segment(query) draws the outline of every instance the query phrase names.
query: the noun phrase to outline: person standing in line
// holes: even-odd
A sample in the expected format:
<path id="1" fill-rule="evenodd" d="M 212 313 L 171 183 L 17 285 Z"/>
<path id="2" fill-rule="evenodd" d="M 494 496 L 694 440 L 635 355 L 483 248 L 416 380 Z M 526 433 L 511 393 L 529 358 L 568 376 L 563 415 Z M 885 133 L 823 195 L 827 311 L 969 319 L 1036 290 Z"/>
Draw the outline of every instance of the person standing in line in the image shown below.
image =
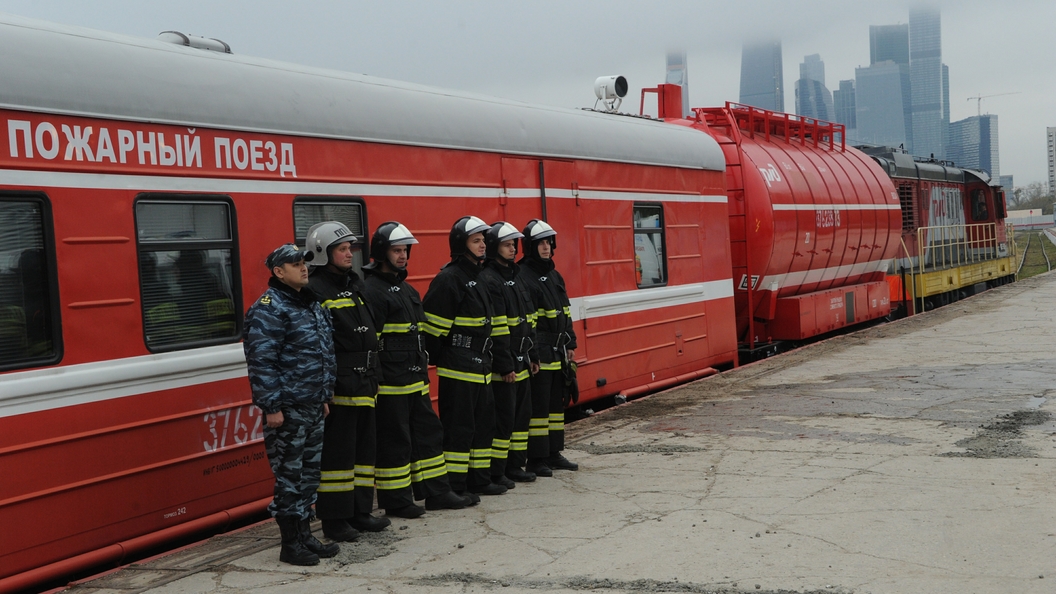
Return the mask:
<path id="1" fill-rule="evenodd" d="M 380 225 L 372 237 L 370 247 L 371 262 L 364 267 L 366 299 L 374 316 L 374 326 L 379 334 L 379 392 L 376 409 L 378 442 L 375 474 L 379 507 L 384 508 L 386 515 L 404 518 L 418 518 L 427 510 L 460 509 L 472 504 L 472 499 L 452 493 L 443 450 L 444 436 L 443 427 L 431 405 L 428 371 L 429 357 L 421 334 L 426 318 L 419 293 L 407 282 L 407 266 L 412 245 L 419 243 L 405 226 L 393 220 Z M 425 507 L 417 506 L 414 501 L 425 499 Z"/>
<path id="2" fill-rule="evenodd" d="M 495 312 L 493 323 L 496 327 L 493 351 L 492 387 L 495 405 L 495 428 L 493 433 L 491 470 L 492 482 L 514 489 L 515 482 L 530 482 L 536 479 L 535 475 L 525 471 L 529 426 L 532 410 L 529 376 L 539 370 L 538 362 L 530 359 L 534 335 L 535 311 L 528 289 L 515 279 L 519 268 L 515 261 L 517 250 L 517 240 L 524 235 L 508 222 L 496 222 L 485 234 L 487 260 L 479 277 L 488 290 Z"/>
<path id="3" fill-rule="evenodd" d="M 465 216 L 456 221 L 449 234 L 450 260 L 431 282 L 423 303 L 427 321 L 425 326 L 427 350 L 436 356 L 435 362 L 439 379 L 439 414 L 444 427 L 444 452 L 453 489 L 459 493 L 469 492 L 474 495 L 502 495 L 508 488 L 490 481 L 492 430 L 495 417 L 494 404 L 490 386 L 492 366 L 493 308 L 487 291 L 478 279 L 486 250 L 484 234 L 490 227 L 477 217 Z"/>
<path id="4" fill-rule="evenodd" d="M 273 500 L 268 509 L 279 525 L 281 536 L 280 561 L 295 565 L 317 565 L 322 558 L 334 557 L 339 551 L 337 543 L 323 545 L 311 533 L 310 520 L 320 478 L 323 426 L 335 384 L 336 366 L 330 318 L 308 286 L 306 253 L 292 244 L 286 244 L 274 250 L 265 261 L 271 273 L 268 289 L 246 313 L 243 340 L 253 401 L 265 416 L 264 441 L 269 462 L 276 479 Z"/>
<path id="5" fill-rule="evenodd" d="M 358 530 L 377 532 L 390 525 L 390 519 L 371 516 L 374 500 L 374 469 L 376 453 L 375 403 L 378 387 L 375 370 L 378 365 L 378 338 L 371 313 L 363 295 L 364 282 L 352 268 L 355 237 L 343 222 L 329 221 L 314 225 L 307 233 L 306 248 L 313 256 L 308 286 L 323 300 L 322 304 L 331 314 L 337 369 L 336 386 L 331 411 L 324 423 L 321 479 L 316 510 L 325 536 L 335 541 L 350 542 L 358 537 Z"/>
<path id="6" fill-rule="evenodd" d="M 540 363 L 540 371 L 531 378 L 531 391 L 533 403 L 529 435 L 527 470 L 539 476 L 552 476 L 553 469 L 578 470 L 578 464 L 570 461 L 560 453 L 564 448 L 564 410 L 567 404 L 568 391 L 562 367 L 573 360 L 577 343 L 571 320 L 570 303 L 562 276 L 556 269 L 552 257 L 556 247 L 556 231 L 544 221 L 533 219 L 527 223 L 523 230 L 524 257 L 518 262 L 521 266 L 518 277 L 528 288 L 536 309 L 536 336 L 534 352 Z"/>

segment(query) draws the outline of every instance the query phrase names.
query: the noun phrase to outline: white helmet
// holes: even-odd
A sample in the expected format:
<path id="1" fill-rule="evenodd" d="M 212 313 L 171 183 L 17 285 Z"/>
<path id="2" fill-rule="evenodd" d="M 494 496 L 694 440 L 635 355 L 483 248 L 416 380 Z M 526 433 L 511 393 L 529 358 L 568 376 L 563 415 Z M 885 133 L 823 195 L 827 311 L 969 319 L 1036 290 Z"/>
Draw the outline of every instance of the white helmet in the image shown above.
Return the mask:
<path id="1" fill-rule="evenodd" d="M 315 224 L 309 229 L 306 240 L 306 250 L 315 255 L 311 261 L 311 266 L 324 266 L 328 264 L 328 252 L 329 248 L 344 242 L 356 243 L 357 239 L 345 224 L 335 221 L 329 221 Z"/>

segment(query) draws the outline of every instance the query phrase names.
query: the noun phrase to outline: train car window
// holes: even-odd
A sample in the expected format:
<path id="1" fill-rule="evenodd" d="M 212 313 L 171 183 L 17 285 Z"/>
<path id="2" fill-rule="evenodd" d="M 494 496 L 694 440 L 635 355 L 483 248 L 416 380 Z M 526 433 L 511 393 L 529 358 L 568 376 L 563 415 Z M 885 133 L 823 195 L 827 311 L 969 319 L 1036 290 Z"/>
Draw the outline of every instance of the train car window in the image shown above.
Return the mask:
<path id="1" fill-rule="evenodd" d="M 914 186 L 909 184 L 903 184 L 898 187 L 898 195 L 900 203 L 902 215 L 902 229 L 903 233 L 910 232 L 915 228 L 915 207 Z"/>
<path id="2" fill-rule="evenodd" d="M 362 276 L 362 267 L 365 262 L 366 250 L 369 240 L 366 223 L 365 206 L 361 198 L 345 197 L 297 197 L 294 202 L 294 235 L 297 245 L 304 247 L 308 231 L 315 224 L 326 221 L 337 221 L 345 224 L 358 240 L 353 246 L 353 270 Z"/>
<path id="3" fill-rule="evenodd" d="M 989 220 L 989 213 L 985 194 L 982 189 L 974 189 L 971 193 L 971 212 L 972 220 L 977 222 Z"/>
<path id="4" fill-rule="evenodd" d="M 34 367 L 58 362 L 61 357 L 61 341 L 54 247 L 51 231 L 51 217 L 49 203 L 43 198 L 0 195 L 0 370 Z"/>
<path id="5" fill-rule="evenodd" d="M 635 267 L 638 287 L 642 288 L 666 285 L 667 279 L 664 224 L 662 205 L 653 205 L 635 204 L 633 212 Z"/>
<path id="6" fill-rule="evenodd" d="M 237 341 L 240 337 L 242 320 L 240 286 L 233 204 L 226 197 L 196 196 L 173 198 L 151 195 L 137 199 L 135 206 L 141 294 L 146 346 L 152 351 L 175 350 Z"/>
<path id="7" fill-rule="evenodd" d="M 1006 211 L 1005 194 L 1004 190 L 1000 190 L 995 193 L 995 219 L 999 221 L 1005 219 L 1007 215 Z"/>

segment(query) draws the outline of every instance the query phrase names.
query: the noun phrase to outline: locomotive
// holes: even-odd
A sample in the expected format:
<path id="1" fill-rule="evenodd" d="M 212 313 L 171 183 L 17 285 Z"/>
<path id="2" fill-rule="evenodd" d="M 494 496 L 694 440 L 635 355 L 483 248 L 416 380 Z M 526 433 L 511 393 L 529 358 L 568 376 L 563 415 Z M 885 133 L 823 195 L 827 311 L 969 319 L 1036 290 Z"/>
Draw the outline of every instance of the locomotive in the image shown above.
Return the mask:
<path id="1" fill-rule="evenodd" d="M 732 104 L 683 116 L 668 88 L 659 119 L 547 107 L 235 55 L 227 45 L 169 32 L 151 41 L 0 16 L 0 132 L 0 275 L 0 475 L 0 526 L 0 592 L 16 590 L 101 564 L 113 564 L 160 543 L 262 513 L 271 497 L 272 478 L 262 446 L 262 415 L 251 403 L 241 342 L 242 313 L 267 285 L 266 254 L 291 238 L 302 243 L 310 226 L 324 220 L 341 220 L 362 241 L 378 223 L 398 218 L 422 241 L 408 268 L 421 292 L 444 262 L 449 224 L 464 214 L 522 224 L 533 217 L 547 220 L 560 234 L 555 258 L 567 282 L 579 347 L 576 352 L 582 402 L 655 390 L 738 364 L 739 353 L 767 353 L 778 341 L 803 339 L 891 314 L 888 268 L 900 255 L 904 216 L 898 190 L 881 163 L 843 144 L 839 126 Z M 932 253 L 917 252 L 915 262 L 935 263 Z"/>

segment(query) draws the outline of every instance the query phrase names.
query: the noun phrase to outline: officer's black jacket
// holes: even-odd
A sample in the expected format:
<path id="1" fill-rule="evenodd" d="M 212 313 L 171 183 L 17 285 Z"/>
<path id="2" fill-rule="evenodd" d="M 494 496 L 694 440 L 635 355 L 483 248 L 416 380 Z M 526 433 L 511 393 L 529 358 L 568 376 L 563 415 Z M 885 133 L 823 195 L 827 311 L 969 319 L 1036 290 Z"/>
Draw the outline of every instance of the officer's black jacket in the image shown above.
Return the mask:
<path id="1" fill-rule="evenodd" d="M 489 347 L 493 331 L 492 319 L 494 312 L 487 290 L 478 278 L 482 267 L 465 256 L 458 256 L 442 268 L 430 285 L 423 302 L 427 321 L 424 327 L 429 352 L 435 355 L 434 362 L 439 376 L 477 383 L 490 383 L 491 377 L 492 356 Z"/>
<path id="2" fill-rule="evenodd" d="M 426 318 L 419 293 L 405 281 L 407 274 L 406 269 L 395 273 L 384 272 L 377 268 L 364 268 L 366 297 L 374 317 L 375 326 L 382 342 L 380 354 L 380 382 L 379 395 L 394 394 L 420 394 L 428 392 L 428 368 L 429 358 L 419 334 Z"/>
<path id="3" fill-rule="evenodd" d="M 494 331 L 493 362 L 493 378 L 513 372 L 518 373 L 518 380 L 527 379 L 530 354 L 535 335 L 534 327 L 536 314 L 530 293 L 523 282 L 518 282 L 516 278 L 519 266 L 511 261 L 506 267 L 494 259 L 490 259 L 485 264 L 479 277 L 488 290 L 495 313 L 493 320 Z M 502 329 L 502 324 L 506 325 L 507 330 Z"/>
<path id="4" fill-rule="evenodd" d="M 572 325 L 570 303 L 562 276 L 555 268 L 552 260 L 545 260 L 526 256 L 519 261 L 520 269 L 517 277 L 528 289 L 536 310 L 536 330 L 537 336 L 534 352 L 544 369 L 554 370 L 559 369 L 562 356 L 560 348 L 562 342 L 567 349 L 576 349 L 577 339 Z"/>
<path id="5" fill-rule="evenodd" d="M 313 269 L 309 279 L 309 287 L 320 297 L 323 307 L 330 312 L 333 323 L 333 334 L 337 364 L 337 381 L 334 400 L 335 404 L 353 406 L 373 406 L 378 389 L 378 381 L 374 370 L 378 339 L 373 318 L 364 294 L 364 282 L 353 270 L 345 274 L 339 274 L 325 267 Z"/>

